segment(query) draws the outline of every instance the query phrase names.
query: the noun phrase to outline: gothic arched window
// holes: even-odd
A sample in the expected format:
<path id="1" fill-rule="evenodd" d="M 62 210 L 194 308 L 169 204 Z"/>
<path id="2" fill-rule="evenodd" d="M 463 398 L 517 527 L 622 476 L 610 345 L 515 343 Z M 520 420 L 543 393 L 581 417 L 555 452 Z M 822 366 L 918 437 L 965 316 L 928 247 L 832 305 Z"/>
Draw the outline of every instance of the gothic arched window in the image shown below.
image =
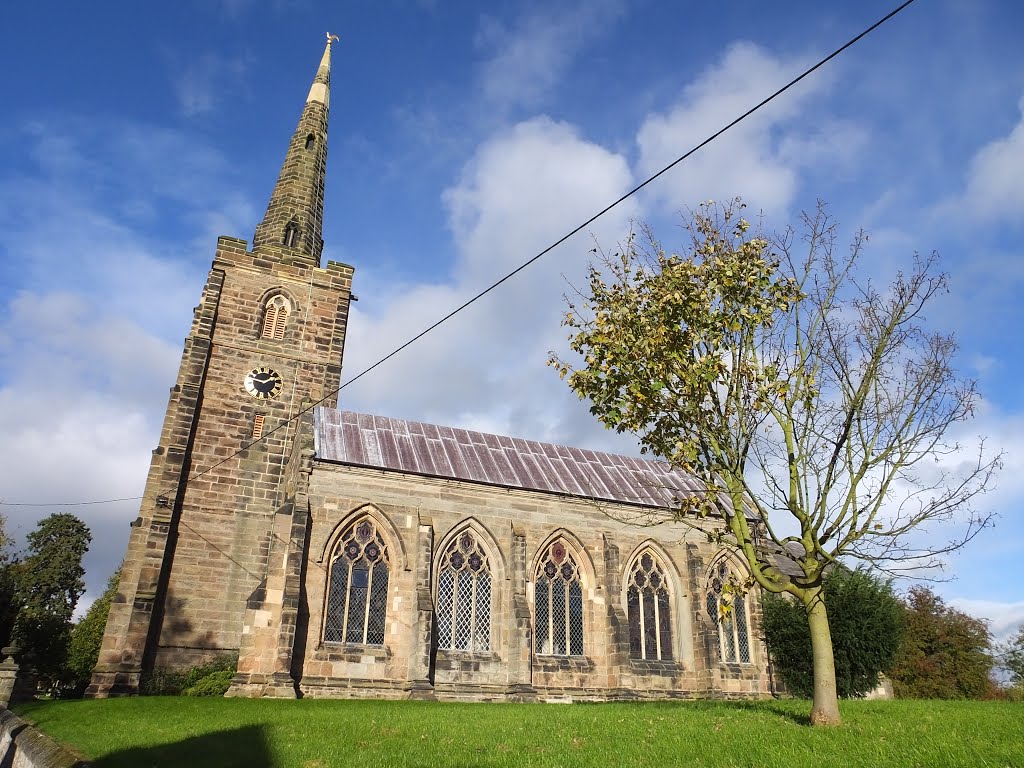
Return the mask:
<path id="1" fill-rule="evenodd" d="M 627 595 L 627 610 L 631 658 L 650 660 L 672 660 L 672 648 L 670 594 L 666 571 L 660 560 L 650 550 L 646 550 L 634 562 L 628 578 Z"/>
<path id="2" fill-rule="evenodd" d="M 283 340 L 288 315 L 290 311 L 290 304 L 285 297 L 278 295 L 267 301 L 261 335 L 262 338 L 277 340 Z"/>
<path id="3" fill-rule="evenodd" d="M 389 554 L 384 540 L 372 518 L 363 518 L 348 528 L 335 545 L 330 563 L 324 637 L 324 642 L 340 642 L 373 645 L 384 645 L 385 623 L 389 574 Z"/>
<path id="4" fill-rule="evenodd" d="M 305 145 L 305 149 L 308 151 L 313 149 L 315 145 L 315 138 L 313 134 L 309 134 L 306 138 Z"/>
<path id="5" fill-rule="evenodd" d="M 706 606 L 709 615 L 718 628 L 722 662 L 748 664 L 751 660 L 747 604 L 747 596 L 742 590 L 741 582 L 727 561 L 721 560 L 712 570 L 706 597 Z"/>
<path id="6" fill-rule="evenodd" d="M 544 655 L 581 656 L 584 651 L 583 588 L 579 565 L 561 538 L 551 544 L 541 559 L 536 575 L 534 592 L 535 604 L 535 652 Z"/>
<path id="7" fill-rule="evenodd" d="M 456 537 L 446 549 L 442 557 L 437 583 L 436 612 L 439 648 L 474 652 L 490 650 L 491 620 L 491 592 L 492 578 L 487 557 L 473 533 L 467 530 Z"/>

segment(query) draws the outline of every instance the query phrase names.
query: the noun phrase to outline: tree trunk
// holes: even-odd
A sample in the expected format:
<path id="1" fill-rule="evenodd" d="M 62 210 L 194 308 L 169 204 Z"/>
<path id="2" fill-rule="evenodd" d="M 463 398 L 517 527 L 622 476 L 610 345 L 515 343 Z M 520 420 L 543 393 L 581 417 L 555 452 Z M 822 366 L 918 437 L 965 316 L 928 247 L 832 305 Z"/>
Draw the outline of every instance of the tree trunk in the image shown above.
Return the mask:
<path id="1" fill-rule="evenodd" d="M 808 617 L 812 648 L 814 685 L 813 703 L 810 718 L 812 726 L 841 724 L 841 717 L 839 712 L 833 650 L 829 623 L 821 586 L 811 591 L 805 605 Z"/>

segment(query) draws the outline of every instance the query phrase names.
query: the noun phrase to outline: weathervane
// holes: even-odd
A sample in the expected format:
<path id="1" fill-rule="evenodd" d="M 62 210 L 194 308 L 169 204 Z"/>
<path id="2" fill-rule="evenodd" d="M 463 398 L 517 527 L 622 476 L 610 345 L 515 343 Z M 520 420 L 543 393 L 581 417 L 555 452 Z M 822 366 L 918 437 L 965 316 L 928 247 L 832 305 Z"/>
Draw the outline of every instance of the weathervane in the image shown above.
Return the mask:
<path id="1" fill-rule="evenodd" d="M 327 45 L 331 45 L 335 42 L 340 42 L 340 38 L 336 35 L 335 35 L 327 31 Z"/>

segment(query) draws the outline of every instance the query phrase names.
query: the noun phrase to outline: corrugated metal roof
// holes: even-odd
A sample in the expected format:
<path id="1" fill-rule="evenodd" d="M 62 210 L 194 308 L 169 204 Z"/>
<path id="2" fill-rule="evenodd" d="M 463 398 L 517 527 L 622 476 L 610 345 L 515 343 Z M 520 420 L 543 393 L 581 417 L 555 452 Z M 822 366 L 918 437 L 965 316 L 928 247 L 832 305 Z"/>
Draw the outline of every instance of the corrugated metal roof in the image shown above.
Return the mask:
<path id="1" fill-rule="evenodd" d="M 315 411 L 316 458 L 330 462 L 393 470 L 423 475 L 646 506 L 671 507 L 674 498 L 700 489 L 694 479 L 660 462 L 392 418 L 319 407 Z"/>

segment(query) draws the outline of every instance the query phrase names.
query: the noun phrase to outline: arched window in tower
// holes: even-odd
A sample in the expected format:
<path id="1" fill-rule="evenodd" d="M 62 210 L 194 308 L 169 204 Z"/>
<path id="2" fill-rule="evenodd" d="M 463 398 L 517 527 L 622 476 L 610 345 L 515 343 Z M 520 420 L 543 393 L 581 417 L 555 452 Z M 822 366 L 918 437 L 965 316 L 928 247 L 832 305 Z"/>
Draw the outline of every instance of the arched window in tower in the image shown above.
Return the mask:
<path id="1" fill-rule="evenodd" d="M 487 556 L 474 534 L 467 530 L 458 535 L 444 551 L 438 573 L 436 599 L 436 614 L 438 638 L 438 648 L 474 652 L 491 650 L 491 595 L 492 577 Z"/>
<path id="2" fill-rule="evenodd" d="M 550 545 L 541 560 L 536 574 L 534 594 L 535 602 L 535 653 L 544 655 L 581 656 L 584 650 L 583 587 L 578 563 L 563 540 L 559 538 Z"/>
<path id="3" fill-rule="evenodd" d="M 305 143 L 305 149 L 308 151 L 313 149 L 315 145 L 315 138 L 313 134 L 309 134 L 306 138 Z"/>
<path id="4" fill-rule="evenodd" d="M 747 596 L 743 590 L 742 580 L 724 558 L 716 564 L 712 570 L 706 596 L 706 607 L 709 615 L 718 628 L 721 657 L 722 662 L 749 664 L 751 660 Z"/>
<path id="5" fill-rule="evenodd" d="M 298 235 L 298 226 L 295 221 L 290 221 L 285 228 L 283 238 L 283 245 L 287 247 L 296 247 Z"/>
<path id="6" fill-rule="evenodd" d="M 266 303 L 261 335 L 262 338 L 277 340 L 283 340 L 287 319 L 291 309 L 290 303 L 283 295 L 276 295 Z"/>
<path id="7" fill-rule="evenodd" d="M 388 583 L 389 579 L 389 554 L 385 542 L 373 520 L 367 516 L 348 528 L 335 545 L 330 562 L 324 628 L 324 641 L 372 645 L 384 645 Z"/>
<path id="8" fill-rule="evenodd" d="M 627 612 L 631 658 L 649 660 L 672 660 L 671 601 L 666 569 L 658 557 L 650 550 L 645 550 L 634 562 L 628 578 L 627 589 Z"/>

